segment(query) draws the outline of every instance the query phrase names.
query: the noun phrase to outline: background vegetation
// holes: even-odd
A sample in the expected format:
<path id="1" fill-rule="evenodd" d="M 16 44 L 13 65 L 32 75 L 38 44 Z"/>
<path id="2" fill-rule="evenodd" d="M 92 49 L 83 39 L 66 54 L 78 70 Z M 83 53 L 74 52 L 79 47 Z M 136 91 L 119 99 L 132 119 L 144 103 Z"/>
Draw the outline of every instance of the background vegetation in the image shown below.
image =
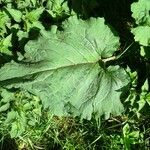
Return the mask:
<path id="1" fill-rule="evenodd" d="M 102 119 L 100 124 L 93 118 L 89 121 L 84 119 L 69 117 L 58 117 L 43 109 L 41 101 L 39 98 L 26 91 L 21 91 L 18 89 L 13 89 L 9 91 L 0 88 L 1 95 L 0 100 L 0 149 L 5 150 L 18 150 L 42 149 L 57 150 L 61 149 L 72 150 L 80 150 L 84 149 L 95 150 L 117 150 L 124 149 L 128 150 L 133 149 L 146 150 L 150 149 L 150 95 L 149 91 L 150 77 L 150 65 L 149 61 L 150 55 L 150 1 L 146 0 L 90 0 L 0 0 L 0 67 L 13 60 L 16 61 L 21 60 L 24 53 L 24 45 L 30 40 L 36 39 L 39 35 L 41 30 L 50 30 L 52 25 L 57 25 L 60 30 L 62 22 L 75 14 L 80 18 L 87 21 L 90 17 L 105 17 L 105 23 L 110 26 L 112 30 L 116 32 L 120 38 L 120 46 L 116 53 L 116 55 L 124 52 L 123 57 L 113 63 L 124 67 L 130 76 L 131 82 L 125 93 L 121 95 L 121 99 L 124 106 L 124 113 L 120 116 L 112 116 L 106 120 Z"/>

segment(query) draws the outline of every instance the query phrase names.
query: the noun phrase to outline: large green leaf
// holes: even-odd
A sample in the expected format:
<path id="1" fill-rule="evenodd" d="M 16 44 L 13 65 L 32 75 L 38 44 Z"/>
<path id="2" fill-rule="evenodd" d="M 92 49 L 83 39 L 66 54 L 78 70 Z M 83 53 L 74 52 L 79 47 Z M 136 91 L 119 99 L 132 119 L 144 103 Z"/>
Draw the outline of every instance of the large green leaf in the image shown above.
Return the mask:
<path id="1" fill-rule="evenodd" d="M 63 23 L 63 31 L 57 31 L 55 25 L 51 32 L 43 31 L 41 36 L 37 40 L 31 41 L 25 47 L 26 52 L 24 61 L 18 62 L 20 63 L 12 62 L 7 64 L 1 68 L 0 77 L 0 86 L 11 88 L 12 87 L 20 87 L 40 97 L 45 108 L 49 108 L 51 112 L 57 115 L 66 115 L 71 112 L 74 115 L 80 115 L 84 118 L 90 119 L 93 112 L 98 119 L 102 115 L 109 117 L 110 113 L 117 115 L 121 113 L 123 109 L 122 105 L 119 99 L 121 91 L 121 88 L 127 84 L 128 80 L 126 73 L 123 69 L 118 66 L 105 68 L 102 58 L 106 58 L 111 57 L 119 45 L 119 38 L 114 35 L 108 26 L 104 25 L 104 19 L 100 18 L 96 19 L 93 18 L 86 21 L 79 20 L 75 17 L 72 17 Z"/>

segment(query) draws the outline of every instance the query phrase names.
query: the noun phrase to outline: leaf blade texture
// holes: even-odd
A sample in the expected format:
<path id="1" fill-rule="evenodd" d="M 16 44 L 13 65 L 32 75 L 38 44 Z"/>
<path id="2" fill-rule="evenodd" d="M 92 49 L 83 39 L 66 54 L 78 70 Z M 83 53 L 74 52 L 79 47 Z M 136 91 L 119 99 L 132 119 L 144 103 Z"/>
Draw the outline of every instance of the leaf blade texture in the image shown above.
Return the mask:
<path id="1" fill-rule="evenodd" d="M 0 86 L 9 88 L 14 87 L 18 87 L 28 91 L 40 97 L 45 108 L 48 108 L 53 114 L 61 116 L 71 114 L 75 116 L 81 116 L 82 118 L 91 119 L 93 112 L 96 118 L 100 118 L 103 114 L 107 119 L 111 113 L 117 115 L 121 113 L 123 109 L 123 107 L 119 99 L 122 87 L 129 82 L 126 72 L 118 66 L 113 66 L 106 68 L 102 65 L 99 65 L 103 58 L 111 57 L 119 45 L 119 38 L 113 34 L 109 27 L 104 24 L 104 19 L 100 18 L 96 19 L 92 18 L 86 21 L 80 20 L 75 17 L 70 17 L 63 25 L 63 31 L 58 31 L 55 26 L 51 32 L 43 31 L 41 36 L 37 40 L 31 41 L 25 47 L 26 50 L 25 59 L 18 63 L 14 62 L 9 63 L 1 68 L 0 77 Z"/>

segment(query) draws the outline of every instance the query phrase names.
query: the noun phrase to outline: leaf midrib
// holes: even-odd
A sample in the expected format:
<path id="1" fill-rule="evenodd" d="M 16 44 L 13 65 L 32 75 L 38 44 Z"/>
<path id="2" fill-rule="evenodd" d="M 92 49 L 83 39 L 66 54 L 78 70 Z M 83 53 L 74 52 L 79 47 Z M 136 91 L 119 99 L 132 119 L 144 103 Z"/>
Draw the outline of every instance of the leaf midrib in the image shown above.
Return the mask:
<path id="1" fill-rule="evenodd" d="M 90 65 L 94 64 L 92 65 L 96 64 L 94 65 L 98 64 L 99 61 L 103 61 L 101 59 L 93 62 L 87 62 L 75 64 L 61 66 L 56 68 L 46 69 L 30 73 L 27 74 L 19 77 L 14 77 L 3 80 L 0 81 L 0 85 L 2 86 L 11 84 L 12 83 L 19 83 L 21 79 L 22 81 L 23 79 L 26 80 L 21 82 L 29 81 L 33 81 L 36 76 L 37 75 L 44 72 L 47 72 L 56 70 L 63 69 L 67 68 L 80 66 L 85 65 Z M 25 64 L 26 66 L 24 67 L 31 67 L 31 66 L 27 66 L 28 63 L 30 64 L 28 65 L 34 65 L 29 63 L 29 62 L 25 62 L 24 66 Z M 45 63 L 47 63 L 47 61 L 45 60 L 42 61 Z M 21 64 L 22 66 L 24 65 L 22 64 Z"/>

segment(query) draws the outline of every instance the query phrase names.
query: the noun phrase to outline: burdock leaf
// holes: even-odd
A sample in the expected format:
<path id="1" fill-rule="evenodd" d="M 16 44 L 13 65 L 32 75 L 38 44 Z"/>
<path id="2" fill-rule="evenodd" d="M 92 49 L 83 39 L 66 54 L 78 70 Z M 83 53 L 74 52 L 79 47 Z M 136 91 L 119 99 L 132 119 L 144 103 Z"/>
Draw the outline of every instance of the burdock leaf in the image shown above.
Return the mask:
<path id="1" fill-rule="evenodd" d="M 62 116 L 63 115 L 71 114 L 75 116 L 80 115 L 84 118 L 91 119 L 92 114 L 95 114 L 95 117 L 99 118 L 103 115 L 109 117 L 110 113 L 117 115 L 121 113 L 123 109 L 120 99 L 121 88 L 128 83 L 128 77 L 125 71 L 118 66 L 113 66 L 106 68 L 103 62 L 103 58 L 111 57 L 119 45 L 119 38 L 113 34 L 109 27 L 104 24 L 104 19 L 100 18 L 96 19 L 92 18 L 86 21 L 80 20 L 75 17 L 72 17 L 63 23 L 63 31 L 57 31 L 55 27 L 51 32 L 43 31 L 41 36 L 36 40 L 31 41 L 26 45 L 25 50 L 26 50 L 25 59 L 18 63 L 14 62 L 9 63 L 1 68 L 0 77 L 0 86 L 9 88 L 14 87 L 18 87 L 28 91 L 40 97 L 45 108 L 49 108 L 50 111 L 56 115 Z"/>

